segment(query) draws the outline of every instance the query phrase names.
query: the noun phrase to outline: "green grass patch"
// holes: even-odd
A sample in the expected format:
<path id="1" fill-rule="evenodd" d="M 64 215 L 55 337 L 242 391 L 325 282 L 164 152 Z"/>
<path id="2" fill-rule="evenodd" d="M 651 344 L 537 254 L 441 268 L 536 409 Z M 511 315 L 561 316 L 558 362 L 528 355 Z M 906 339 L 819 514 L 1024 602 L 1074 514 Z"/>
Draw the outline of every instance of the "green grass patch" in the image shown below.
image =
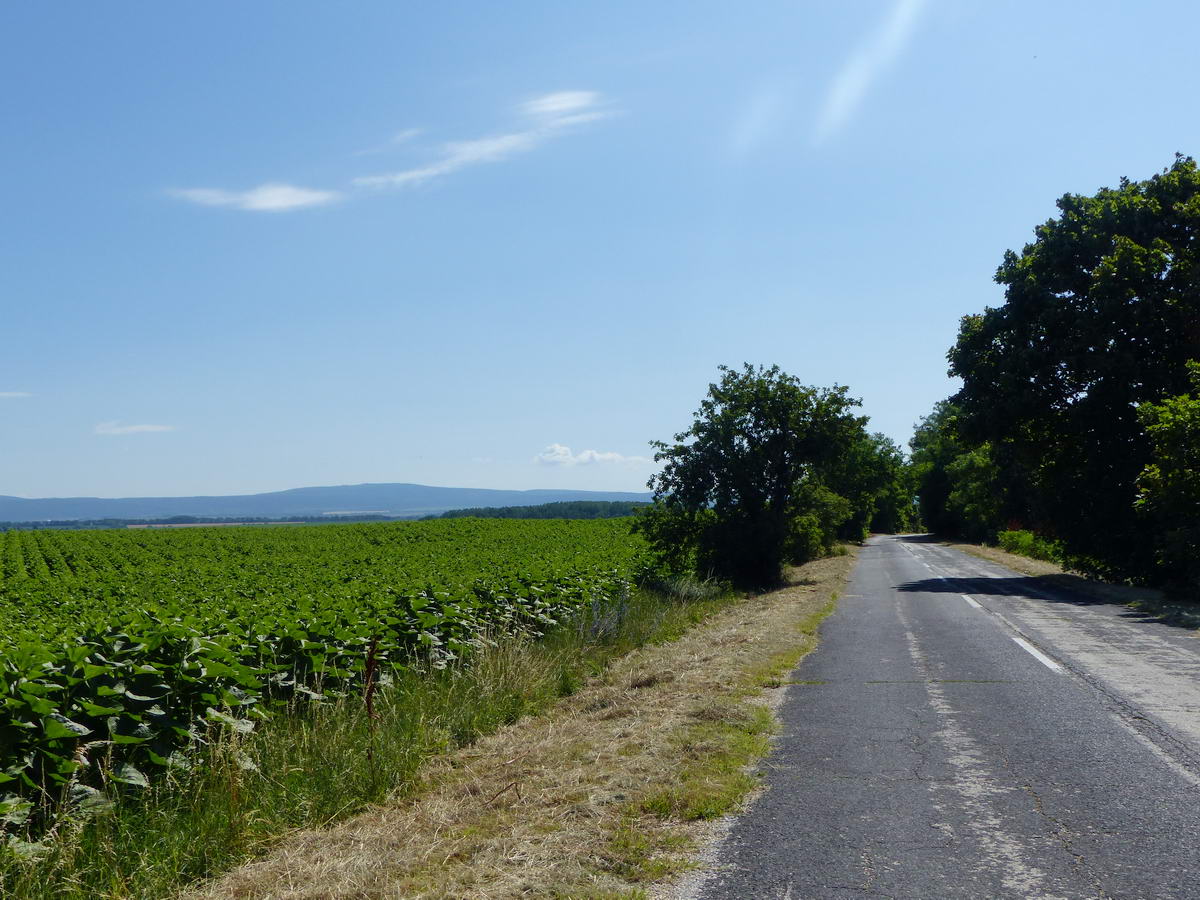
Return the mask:
<path id="1" fill-rule="evenodd" d="M 680 764 L 675 783 L 668 788 L 652 793 L 640 802 L 641 811 L 663 818 L 676 818 L 684 821 L 717 818 L 735 808 L 744 796 L 757 785 L 758 779 L 747 767 L 767 753 L 777 726 L 769 710 L 760 706 L 737 704 L 724 708 L 708 707 L 698 713 L 704 720 L 689 727 L 678 737 Z"/>
<path id="2" fill-rule="evenodd" d="M 762 662 L 748 669 L 728 700 L 699 708 L 694 714 L 696 721 L 677 736 L 680 764 L 674 783 L 643 798 L 639 805 L 640 811 L 662 818 L 673 818 L 685 821 L 717 818 L 738 807 L 746 795 L 758 785 L 760 779 L 749 767 L 769 752 L 771 736 L 777 732 L 777 723 L 770 709 L 747 700 L 762 688 L 782 686 L 784 678 L 815 645 L 815 634 L 821 622 L 835 609 L 837 597 L 835 593 L 824 607 L 804 620 L 798 629 L 802 638 L 793 647 L 773 654 Z"/>
<path id="3" fill-rule="evenodd" d="M 647 883 L 657 881 L 693 867 L 693 863 L 685 855 L 691 848 L 690 842 L 684 837 L 649 833 L 639 827 L 638 820 L 632 809 L 610 836 L 600 859 L 602 868 L 631 883 Z"/>
<path id="4" fill-rule="evenodd" d="M 814 647 L 816 643 L 816 633 L 824 619 L 836 609 L 838 594 L 834 592 L 829 600 L 821 609 L 801 623 L 798 630 L 806 638 L 793 647 L 769 657 L 747 674 L 747 685 L 760 687 L 777 688 L 784 684 L 784 679 Z"/>

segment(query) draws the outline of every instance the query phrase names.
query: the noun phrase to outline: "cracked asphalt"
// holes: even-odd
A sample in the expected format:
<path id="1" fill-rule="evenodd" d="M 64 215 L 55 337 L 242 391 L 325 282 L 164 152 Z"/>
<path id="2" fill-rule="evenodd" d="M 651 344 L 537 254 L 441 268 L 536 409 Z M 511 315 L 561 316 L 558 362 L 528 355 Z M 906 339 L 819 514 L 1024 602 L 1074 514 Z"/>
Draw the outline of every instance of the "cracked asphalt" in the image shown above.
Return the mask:
<path id="1" fill-rule="evenodd" d="M 837 610 L 822 626 L 820 647 L 795 670 L 782 708 L 783 733 L 763 768 L 766 791 L 734 825 L 718 852 L 718 862 L 694 894 L 702 900 L 722 898 L 1200 898 L 1200 641 L 1193 632 L 1167 625 L 1121 607 L 1035 587 L 1032 579 L 915 536 L 888 536 L 869 540 Z"/>

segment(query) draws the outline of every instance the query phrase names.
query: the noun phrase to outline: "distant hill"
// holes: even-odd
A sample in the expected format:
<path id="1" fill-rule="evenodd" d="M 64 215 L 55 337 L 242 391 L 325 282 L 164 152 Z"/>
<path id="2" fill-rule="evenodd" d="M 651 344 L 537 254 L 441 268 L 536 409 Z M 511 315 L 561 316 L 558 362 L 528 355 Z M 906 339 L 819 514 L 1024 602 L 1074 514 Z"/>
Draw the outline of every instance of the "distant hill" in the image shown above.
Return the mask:
<path id="1" fill-rule="evenodd" d="M 532 506 L 564 501 L 649 501 L 649 493 L 564 490 L 534 490 L 520 491 L 441 487 L 402 483 L 386 483 L 302 488 L 259 494 L 220 496 L 116 498 L 55 498 L 31 499 L 0 495 L 0 521 L 15 522 L 90 519 L 160 519 L 177 516 L 271 518 L 374 515 L 384 517 L 417 517 L 470 507 Z"/>
<path id="2" fill-rule="evenodd" d="M 534 506 L 472 508 L 451 510 L 441 514 L 441 518 L 453 518 L 476 517 L 482 518 L 587 519 L 626 517 L 634 515 L 636 511 L 645 505 L 645 501 L 610 501 L 581 500 L 553 502 Z"/>

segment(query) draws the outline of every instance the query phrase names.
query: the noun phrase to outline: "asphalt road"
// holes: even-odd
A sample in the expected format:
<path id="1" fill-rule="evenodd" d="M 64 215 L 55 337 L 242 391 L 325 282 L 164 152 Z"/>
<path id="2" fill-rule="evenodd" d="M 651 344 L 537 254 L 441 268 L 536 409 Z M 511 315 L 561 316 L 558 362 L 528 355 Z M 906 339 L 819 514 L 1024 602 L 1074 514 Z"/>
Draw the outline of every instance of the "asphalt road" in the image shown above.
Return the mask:
<path id="1" fill-rule="evenodd" d="M 782 709 L 783 735 L 763 767 L 767 790 L 732 827 L 713 874 L 697 889 L 700 899 L 893 897 L 1200 898 L 1200 637 L 1119 607 L 1034 588 L 1030 578 L 917 537 L 884 537 L 868 542 L 838 608 L 822 627 L 820 647 L 798 667 Z"/>

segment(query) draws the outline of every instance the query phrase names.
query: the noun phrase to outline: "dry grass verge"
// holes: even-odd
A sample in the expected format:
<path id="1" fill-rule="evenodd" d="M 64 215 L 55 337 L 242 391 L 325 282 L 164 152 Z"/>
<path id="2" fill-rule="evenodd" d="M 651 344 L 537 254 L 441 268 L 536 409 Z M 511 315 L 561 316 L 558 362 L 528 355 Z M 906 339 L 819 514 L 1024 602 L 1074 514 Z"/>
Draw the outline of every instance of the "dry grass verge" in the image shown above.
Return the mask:
<path id="1" fill-rule="evenodd" d="M 413 797 L 373 809 L 330 829 L 297 833 L 264 859 L 243 867 L 189 895 L 193 898 L 384 898 L 643 897 L 645 886 L 693 866 L 693 854 L 705 831 L 700 823 L 733 809 L 757 782 L 746 767 L 766 751 L 775 722 L 762 700 L 816 643 L 815 627 L 829 610 L 853 563 L 853 554 L 814 562 L 794 570 L 787 587 L 729 607 L 674 641 L 633 651 L 547 713 L 521 721 L 429 765 L 421 789 Z"/>
<path id="2" fill-rule="evenodd" d="M 1200 607 L 1195 603 L 1180 602 L 1166 598 L 1161 591 L 1149 588 L 1107 583 L 1072 573 L 1055 563 L 1014 554 L 994 546 L 968 543 L 944 542 L 945 546 L 991 561 L 1023 574 L 1031 576 L 1046 587 L 1062 589 L 1104 602 L 1126 605 L 1151 614 L 1175 625 L 1200 629 Z"/>

